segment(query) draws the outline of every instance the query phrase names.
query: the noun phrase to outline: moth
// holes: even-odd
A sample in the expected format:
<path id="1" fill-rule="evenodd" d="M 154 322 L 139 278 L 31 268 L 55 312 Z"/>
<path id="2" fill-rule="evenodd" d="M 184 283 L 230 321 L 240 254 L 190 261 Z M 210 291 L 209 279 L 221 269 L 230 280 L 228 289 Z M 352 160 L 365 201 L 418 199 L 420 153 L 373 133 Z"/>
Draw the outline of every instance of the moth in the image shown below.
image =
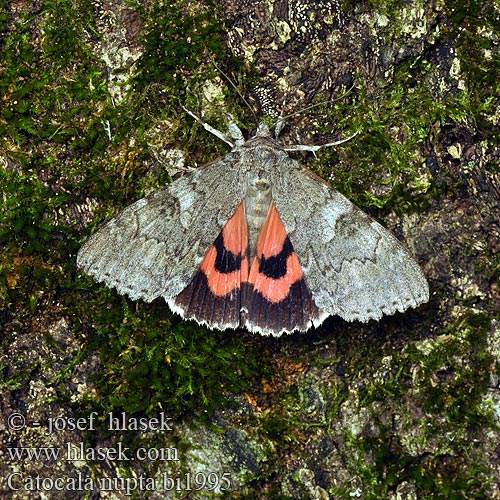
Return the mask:
<path id="1" fill-rule="evenodd" d="M 223 329 L 244 327 L 253 332 L 275 336 L 319 326 L 328 315 L 337 315 L 348 321 L 379 320 L 382 316 L 404 311 L 428 301 L 429 291 L 427 282 L 418 264 L 394 236 L 324 181 L 289 156 L 290 151 L 315 150 L 325 146 L 287 146 L 272 138 L 269 127 L 263 122 L 259 125 L 254 136 L 245 141 L 241 132 L 232 121 L 227 135 L 213 128 L 188 111 L 203 126 L 233 147 L 227 155 L 186 175 L 126 208 L 96 232 L 81 248 L 77 257 L 77 266 L 98 280 L 133 299 L 153 300 L 162 296 L 174 312 L 212 328 Z"/>

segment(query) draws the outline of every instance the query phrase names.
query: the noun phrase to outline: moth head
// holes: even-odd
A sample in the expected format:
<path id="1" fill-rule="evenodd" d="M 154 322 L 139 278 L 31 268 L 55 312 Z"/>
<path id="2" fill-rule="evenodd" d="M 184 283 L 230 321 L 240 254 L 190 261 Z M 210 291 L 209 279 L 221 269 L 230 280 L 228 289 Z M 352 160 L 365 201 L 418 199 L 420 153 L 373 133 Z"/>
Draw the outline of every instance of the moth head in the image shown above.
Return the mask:
<path id="1" fill-rule="evenodd" d="M 270 137 L 271 133 L 269 127 L 264 121 L 260 122 L 257 128 L 255 135 L 255 137 Z"/>
<path id="2" fill-rule="evenodd" d="M 254 188 L 258 191 L 265 192 L 267 192 L 271 190 L 271 186 L 270 181 L 266 178 L 258 178 L 254 180 L 253 180 L 251 184 L 252 184 Z"/>

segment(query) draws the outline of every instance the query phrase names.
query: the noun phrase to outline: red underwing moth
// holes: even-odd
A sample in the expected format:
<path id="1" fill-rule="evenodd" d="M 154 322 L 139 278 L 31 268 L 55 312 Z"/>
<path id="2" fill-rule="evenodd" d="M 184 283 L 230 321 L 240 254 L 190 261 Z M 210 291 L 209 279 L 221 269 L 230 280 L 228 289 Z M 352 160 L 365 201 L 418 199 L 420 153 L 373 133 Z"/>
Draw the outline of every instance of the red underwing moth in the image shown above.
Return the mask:
<path id="1" fill-rule="evenodd" d="M 240 130 L 231 122 L 229 136 L 214 129 L 189 113 L 207 129 L 232 146 L 232 151 L 221 159 L 192 171 L 164 188 L 132 204 L 96 232 L 79 251 L 76 264 L 91 276 L 133 299 L 153 300 L 162 296 L 174 312 L 212 328 L 222 329 L 244 327 L 253 332 L 275 336 L 320 325 L 328 315 L 337 315 L 348 321 L 358 320 L 363 322 L 417 306 L 429 299 L 428 284 L 417 263 L 395 237 L 341 194 L 289 156 L 288 151 L 308 150 L 313 151 L 325 146 L 285 146 L 272 138 L 268 126 L 261 122 L 254 136 L 245 142 Z"/>

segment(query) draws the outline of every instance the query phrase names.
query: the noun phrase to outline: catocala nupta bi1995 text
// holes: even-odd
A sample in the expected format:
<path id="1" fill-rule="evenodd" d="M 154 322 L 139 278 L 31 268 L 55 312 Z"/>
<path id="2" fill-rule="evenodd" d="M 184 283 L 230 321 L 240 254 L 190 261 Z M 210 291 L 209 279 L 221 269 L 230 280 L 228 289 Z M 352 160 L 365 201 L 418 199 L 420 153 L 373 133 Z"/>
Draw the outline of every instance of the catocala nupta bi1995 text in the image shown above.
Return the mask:
<path id="1" fill-rule="evenodd" d="M 205 128 L 230 144 L 232 151 L 215 162 L 194 170 L 162 189 L 132 204 L 92 235 L 78 252 L 77 265 L 87 273 L 133 299 L 142 299 L 148 302 L 162 296 L 173 311 L 208 327 L 221 329 L 244 327 L 253 332 L 275 336 L 320 325 L 328 315 L 337 315 L 348 321 L 358 320 L 364 322 L 415 307 L 429 300 L 428 284 L 418 264 L 394 236 L 329 185 L 289 156 L 289 151 L 316 150 L 323 146 L 286 146 L 271 137 L 269 127 L 261 122 L 254 136 L 246 141 L 235 124 L 231 123 L 229 137 L 203 123 Z"/>

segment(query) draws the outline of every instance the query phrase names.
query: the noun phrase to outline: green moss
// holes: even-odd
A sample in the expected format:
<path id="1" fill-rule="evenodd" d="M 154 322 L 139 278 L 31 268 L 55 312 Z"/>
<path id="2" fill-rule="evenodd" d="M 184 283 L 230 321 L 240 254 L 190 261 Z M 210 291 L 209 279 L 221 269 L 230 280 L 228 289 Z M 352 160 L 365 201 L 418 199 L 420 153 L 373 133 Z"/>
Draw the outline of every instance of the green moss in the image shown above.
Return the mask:
<path id="1" fill-rule="evenodd" d="M 431 413 L 438 414 L 445 418 L 450 428 L 471 431 L 479 430 L 490 423 L 491 416 L 482 406 L 482 396 L 488 387 L 489 379 L 488 371 L 493 361 L 491 356 L 486 352 L 486 335 L 490 326 L 490 318 L 484 314 L 469 314 L 444 332 L 441 341 L 437 342 L 430 353 L 421 358 L 422 368 L 420 375 L 423 380 L 419 383 L 426 384 L 425 389 L 420 391 L 421 395 L 418 399 L 424 409 Z M 464 361 L 458 363 L 459 359 Z"/>
<path id="2" fill-rule="evenodd" d="M 404 481 L 414 484 L 418 498 L 485 498 L 488 483 L 487 468 L 482 462 L 482 451 L 470 445 L 488 429 L 496 429 L 495 420 L 491 411 L 484 404 L 483 399 L 488 387 L 488 375 L 495 362 L 486 351 L 487 334 L 490 328 L 490 318 L 485 314 L 470 313 L 442 333 L 436 341 L 419 343 L 418 350 L 412 342 L 399 354 L 394 353 L 391 358 L 392 375 L 388 372 L 383 380 L 369 384 L 360 395 L 361 406 L 370 409 L 378 430 L 378 435 L 348 440 L 353 451 L 352 456 L 346 456 L 346 462 L 353 473 L 361 478 L 364 498 L 381 498 L 387 496 Z M 391 426 L 386 425 L 373 405 L 376 400 L 386 408 L 395 408 L 404 423 L 403 429 L 395 434 Z M 420 436 L 422 453 L 408 454 L 407 443 L 399 441 L 406 433 L 409 440 L 415 431 Z M 421 408 L 425 413 L 419 422 L 407 406 Z M 349 498 L 346 488 L 334 491 L 341 498 Z M 434 450 L 431 455 L 424 452 L 427 445 Z M 407 388 L 413 385 L 412 395 L 407 395 Z"/>
<path id="3" fill-rule="evenodd" d="M 161 407 L 172 416 L 194 411 L 199 414 L 209 413 L 215 408 L 229 403 L 230 394 L 239 393 L 249 388 L 261 374 L 260 355 L 252 345 L 253 338 L 234 333 L 210 331 L 191 322 L 184 322 L 176 318 L 174 323 L 164 303 L 160 301 L 152 305 L 131 303 L 123 298 L 116 297 L 116 293 L 103 289 L 100 294 L 94 288 L 90 297 L 90 306 L 83 317 L 91 317 L 95 329 L 88 341 L 88 349 L 99 353 L 103 366 L 95 381 L 99 392 L 99 405 L 105 408 L 106 412 L 122 410 L 130 413 L 143 412 L 153 415 Z"/>
<path id="4" fill-rule="evenodd" d="M 402 5 L 402 0 L 365 0 L 362 5 L 361 5 L 363 9 L 369 10 L 376 9 L 386 14 L 394 13 L 396 9 Z M 360 3 L 353 0 L 343 0 L 342 5 L 342 10 L 348 11 L 360 5 Z"/>
<path id="5" fill-rule="evenodd" d="M 12 168 L 0 168 L 0 180 L 4 194 L 0 213 L 0 243 L 4 249 L 0 264 L 1 319 L 7 330 L 22 333 L 14 324 L 21 322 L 29 329 L 30 319 L 43 313 L 49 319 L 52 303 L 64 306 L 68 316 L 82 319 L 80 327 L 76 326 L 83 345 L 82 355 L 97 352 L 102 359 L 103 371 L 95 376 L 101 401 L 86 402 L 112 410 L 121 408 L 131 412 L 155 412 L 162 406 L 177 414 L 187 411 L 206 412 L 224 403 L 231 393 L 242 392 L 258 373 L 259 352 L 253 351 L 253 338 L 248 342 L 236 335 L 214 333 L 190 323 L 173 320 L 164 303 L 134 305 L 106 290 L 100 291 L 89 278 L 75 283 L 75 258 L 82 236 L 75 227 L 68 208 L 83 203 L 89 197 L 99 201 L 100 208 L 88 231 L 148 190 L 169 181 L 166 173 L 147 177 L 145 164 L 147 143 L 144 134 L 154 120 L 165 119 L 173 109 L 148 100 L 151 84 L 160 83 L 177 106 L 177 92 L 193 85 L 192 73 L 201 80 L 216 73 L 212 64 L 201 65 L 207 57 L 224 58 L 226 53 L 219 17 L 212 4 L 198 5 L 195 12 L 187 12 L 183 2 L 156 4 L 149 11 L 142 9 L 146 29 L 142 40 L 147 51 L 139 63 L 134 98 L 119 105 L 111 103 L 101 63 L 86 48 L 86 37 L 93 32 L 91 7 L 87 1 L 48 0 L 37 17 L 27 11 L 16 24 L 0 17 L 0 28 L 5 31 L 0 48 L 2 61 L 0 84 L 3 105 L 0 111 L 0 122 L 3 128 L 0 146 L 3 156 L 11 162 Z M 11 372 L 9 380 L 17 387 L 26 377 Z M 32 33 L 43 33 L 43 43 L 40 48 Z M 126 145 L 136 139 L 134 146 Z"/>
<path id="6" fill-rule="evenodd" d="M 414 486 L 416 494 L 418 498 L 448 499 L 487 498 L 486 491 L 488 480 L 486 475 L 487 469 L 484 465 L 478 465 L 478 457 L 466 457 L 470 460 L 464 459 L 463 455 L 454 457 L 447 454 L 432 454 L 415 457 L 402 453 L 398 447 L 398 443 L 386 433 L 377 438 L 367 438 L 360 440 L 353 440 L 350 445 L 356 449 L 356 453 L 359 458 L 357 467 L 353 467 L 353 473 L 359 477 L 362 485 L 361 491 L 363 498 L 373 500 L 387 497 L 395 493 L 397 487 L 405 482 Z M 343 487 L 329 490 L 337 498 L 352 499 L 350 488 Z"/>
<path id="7" fill-rule="evenodd" d="M 343 104 L 336 105 L 330 121 L 342 128 L 346 125 L 349 129 L 359 131 L 359 135 L 337 150 L 323 150 L 319 164 L 320 172 L 326 178 L 328 173 L 320 171 L 335 163 L 334 182 L 336 187 L 359 205 L 381 208 L 392 207 L 400 212 L 424 209 L 429 206 L 430 199 L 434 196 L 435 188 L 425 166 L 426 150 L 429 141 L 436 128 L 452 122 L 467 124 L 473 119 L 474 103 L 465 92 L 457 96 L 442 97 L 433 94 L 426 81 L 436 68 L 418 59 L 398 66 L 394 83 L 375 100 L 368 96 L 361 81 L 355 95 Z M 449 184 L 455 183 L 450 176 Z"/>
<path id="8" fill-rule="evenodd" d="M 145 49 L 143 54 L 137 63 L 138 71 L 135 81 L 139 91 L 159 81 L 166 92 L 178 99 L 185 93 L 187 87 L 191 87 L 204 80 L 218 76 L 216 68 L 210 64 L 206 64 L 207 60 L 227 60 L 229 55 L 225 41 L 225 32 L 222 22 L 222 14 L 218 3 L 209 0 L 195 5 L 179 0 L 165 3 L 154 2 L 151 10 L 142 12 L 146 22 L 141 40 Z M 189 84 L 185 79 L 189 78 Z"/>
<path id="9" fill-rule="evenodd" d="M 453 128 L 473 130 L 498 143 L 496 129 L 484 119 L 494 113 L 500 78 L 500 66 L 494 40 L 495 27 L 493 21 L 496 16 L 493 5 L 470 1 L 457 6 L 455 2 L 450 2 L 448 7 L 453 26 L 444 25 L 434 36 L 433 45 L 446 47 L 456 41 L 465 86 L 461 87 L 455 82 L 443 82 L 448 91 L 439 91 L 440 81 L 449 77 L 443 75 L 440 61 L 432 62 L 421 55 L 409 57 L 398 65 L 390 85 L 383 81 L 386 88 L 375 99 L 366 91 L 364 81 L 358 78 L 357 86 L 348 96 L 332 108 L 331 123 L 339 129 L 356 130 L 361 133 L 351 141 L 336 150 L 323 151 L 317 168 L 323 177 L 328 178 L 327 165 L 336 165 L 333 172 L 335 186 L 359 205 L 386 209 L 390 207 L 399 212 L 426 209 L 432 197 L 461 186 L 461 180 L 442 168 L 440 185 L 436 186 L 425 165 L 429 143 L 439 144 L 436 139 L 443 130 Z M 394 18 L 395 11 L 403 6 L 401 2 L 382 2 L 368 4 Z M 388 46 L 392 44 L 394 37 L 399 40 L 399 34 L 386 32 Z M 391 23 L 387 29 L 396 30 Z"/>
<path id="10" fill-rule="evenodd" d="M 491 96 L 491 91 L 498 87 L 499 60 L 498 51 L 489 51 L 495 48 L 495 41 L 493 37 L 488 37 L 488 29 L 493 32 L 498 31 L 495 2 L 479 2 L 475 0 L 467 0 L 458 4 L 452 1 L 446 2 L 448 13 L 453 24 L 453 33 L 458 35 L 458 54 L 464 65 L 464 69 L 468 78 L 468 85 L 478 92 Z M 487 52 L 492 57 L 485 57 Z"/>
<path id="11" fill-rule="evenodd" d="M 469 0 L 458 5 L 454 2 L 447 2 L 448 12 L 453 22 L 453 27 L 446 35 L 457 39 L 457 55 L 460 60 L 470 98 L 472 113 L 478 126 L 486 138 L 499 145 L 497 127 L 492 127 L 490 122 L 484 119 L 488 116 L 494 115 L 498 104 L 496 97 L 500 91 L 500 56 L 495 39 L 498 35 L 497 13 L 494 2 L 480 2 Z"/>
<path id="12" fill-rule="evenodd" d="M 85 55 L 86 49 L 83 38 L 84 34 L 84 27 L 91 27 L 87 25 L 92 19 L 92 5 L 90 0 L 46 0 L 44 3 L 44 13 L 45 21 L 42 26 L 44 36 L 42 48 L 45 57 L 49 58 L 51 63 L 63 67 L 72 62 L 79 62 Z"/>

